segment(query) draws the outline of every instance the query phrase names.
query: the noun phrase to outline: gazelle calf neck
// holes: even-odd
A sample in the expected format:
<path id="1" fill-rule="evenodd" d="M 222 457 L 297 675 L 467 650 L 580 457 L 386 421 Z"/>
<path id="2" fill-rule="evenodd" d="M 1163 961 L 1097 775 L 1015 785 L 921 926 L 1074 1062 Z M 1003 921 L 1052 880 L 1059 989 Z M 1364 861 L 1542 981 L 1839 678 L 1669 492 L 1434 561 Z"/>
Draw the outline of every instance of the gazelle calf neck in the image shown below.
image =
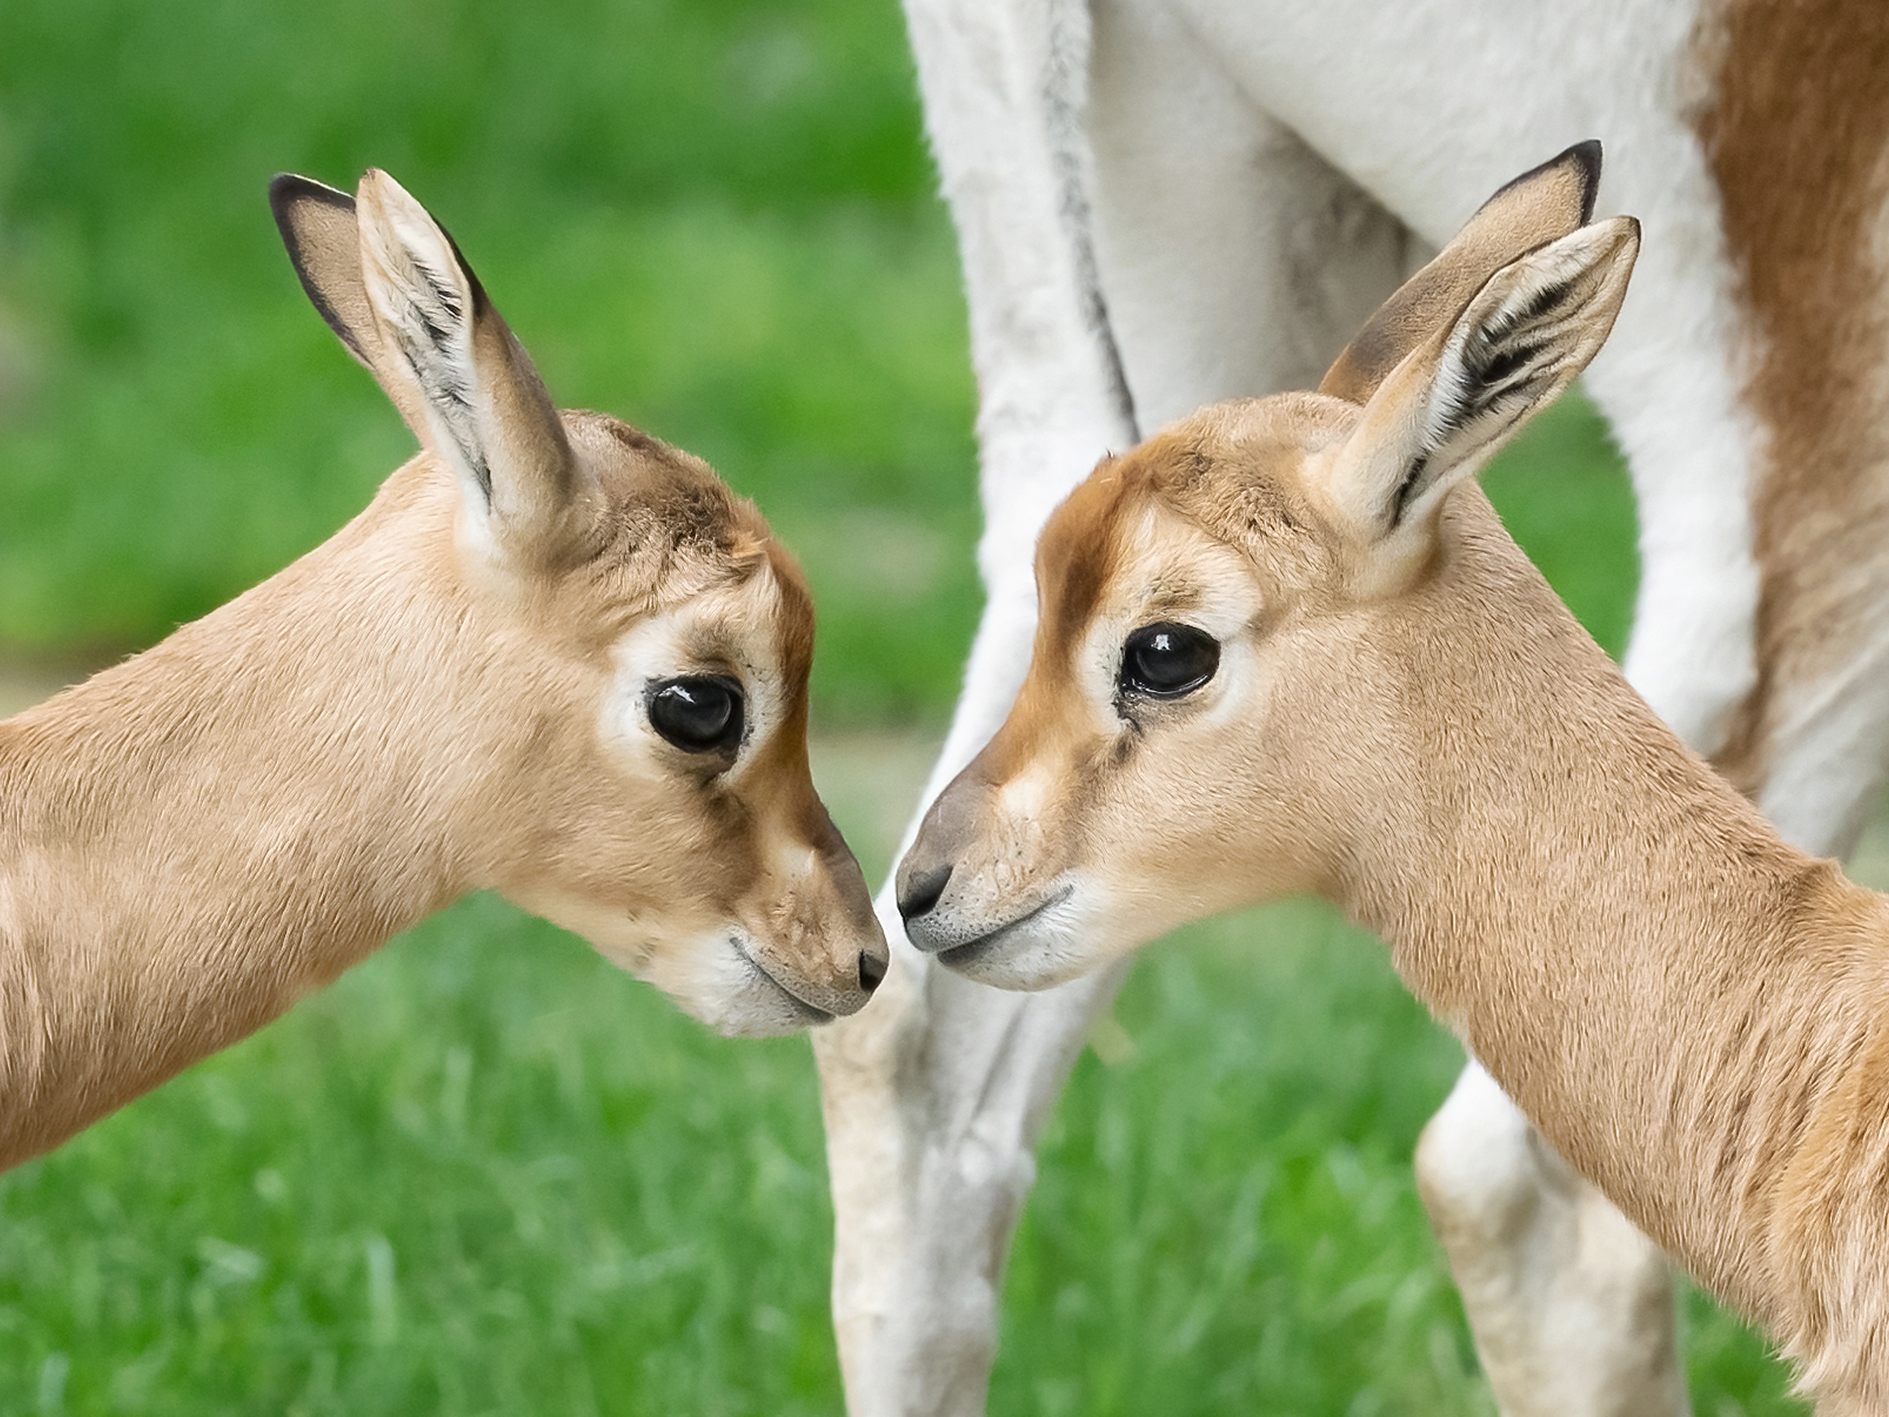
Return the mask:
<path id="1" fill-rule="evenodd" d="M 370 369 L 425 444 L 353 523 L 288 569 L 142 655 L 0 725 L 0 1165 L 38 1153 L 191 1062 L 247 1034 L 420 917 L 475 889 L 492 888 L 578 932 L 708 1022 L 734 1033 L 780 1031 L 859 1009 L 884 969 L 885 950 L 861 875 L 811 786 L 805 738 L 813 619 L 804 579 L 751 505 L 733 495 L 702 462 L 603 414 L 556 412 L 525 355 L 444 232 L 391 178 L 369 172 L 356 199 L 299 178 L 278 178 L 271 200 L 304 287 L 350 350 Z"/>
<path id="2" fill-rule="evenodd" d="M 1037 554 L 1041 616 L 1026 682 L 1001 730 L 934 804 L 901 870 L 900 901 L 913 942 L 976 979 L 1036 988 L 1097 967 L 1186 918 L 1288 892 L 1322 892 L 1383 935 L 1405 980 L 1466 1042 L 1556 1148 L 1707 1284 L 1771 1328 L 1834 1410 L 1882 1412 L 1889 1398 L 1889 909 L 1832 865 L 1797 853 L 1644 706 L 1507 535 L 1470 475 L 1529 415 L 1561 391 L 1602 345 L 1624 296 L 1640 237 L 1631 220 L 1589 221 L 1597 153 L 1577 150 L 1506 187 L 1368 323 L 1316 392 L 1208 407 L 1097 469 L 1050 519 Z"/>

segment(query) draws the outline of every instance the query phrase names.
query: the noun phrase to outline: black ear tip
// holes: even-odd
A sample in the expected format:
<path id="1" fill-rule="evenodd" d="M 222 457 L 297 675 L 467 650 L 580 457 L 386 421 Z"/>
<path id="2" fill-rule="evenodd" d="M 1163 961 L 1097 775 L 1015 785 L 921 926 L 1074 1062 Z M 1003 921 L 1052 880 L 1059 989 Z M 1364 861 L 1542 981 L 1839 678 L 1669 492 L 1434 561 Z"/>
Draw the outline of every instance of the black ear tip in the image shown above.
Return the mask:
<path id="1" fill-rule="evenodd" d="M 349 194 L 298 174 L 283 172 L 275 175 L 269 183 L 268 194 L 270 207 L 279 227 L 287 234 L 289 218 L 297 206 L 308 201 L 351 212 L 356 208 L 354 198 Z"/>
<path id="2" fill-rule="evenodd" d="M 1588 139 L 1569 148 L 1512 179 L 1496 191 L 1489 200 L 1494 200 L 1552 170 L 1571 166 L 1577 172 L 1581 188 L 1581 226 L 1591 221 L 1599 186 L 1602 166 L 1602 145 L 1598 139 Z"/>
<path id="3" fill-rule="evenodd" d="M 289 210 L 295 202 L 299 185 L 305 180 L 292 173 L 280 172 L 271 177 L 268 187 L 268 199 L 271 212 L 279 228 L 284 227 Z"/>
<path id="4" fill-rule="evenodd" d="M 1583 224 L 1591 220 L 1600 183 L 1603 163 L 1603 148 L 1599 139 L 1589 139 L 1571 146 L 1557 161 L 1570 161 L 1580 168 L 1584 193 L 1582 217 Z"/>

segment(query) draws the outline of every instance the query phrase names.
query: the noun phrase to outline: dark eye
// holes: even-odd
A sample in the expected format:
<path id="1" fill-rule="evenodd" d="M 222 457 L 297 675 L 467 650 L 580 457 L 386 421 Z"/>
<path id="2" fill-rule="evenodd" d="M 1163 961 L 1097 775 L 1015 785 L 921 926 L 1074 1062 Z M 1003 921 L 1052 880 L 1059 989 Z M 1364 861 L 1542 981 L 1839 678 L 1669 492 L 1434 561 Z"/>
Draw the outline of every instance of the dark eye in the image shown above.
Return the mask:
<path id="1" fill-rule="evenodd" d="M 743 699 L 739 686 L 728 679 L 709 677 L 681 677 L 652 684 L 647 705 L 650 722 L 663 737 L 676 746 L 688 752 L 727 750 L 739 743 L 743 729 Z"/>
<path id="2" fill-rule="evenodd" d="M 1182 696 L 1204 685 L 1216 673 L 1221 647 L 1213 637 L 1194 627 L 1173 623 L 1158 623 L 1136 629 L 1125 640 L 1120 673 L 1121 689 L 1141 695 L 1169 698 Z"/>

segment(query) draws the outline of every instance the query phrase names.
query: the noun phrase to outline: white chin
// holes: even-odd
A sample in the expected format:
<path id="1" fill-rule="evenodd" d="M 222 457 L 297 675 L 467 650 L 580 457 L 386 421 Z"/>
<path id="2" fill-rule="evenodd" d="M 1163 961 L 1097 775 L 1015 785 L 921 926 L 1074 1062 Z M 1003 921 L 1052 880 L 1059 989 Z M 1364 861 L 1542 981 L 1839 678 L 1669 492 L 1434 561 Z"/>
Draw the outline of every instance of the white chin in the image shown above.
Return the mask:
<path id="1" fill-rule="evenodd" d="M 833 1020 L 833 1016 L 800 1000 L 743 958 L 744 976 L 739 985 L 718 991 L 695 1002 L 678 995 L 678 1002 L 693 1015 L 727 1037 L 767 1037 L 793 1034 Z"/>
<path id="2" fill-rule="evenodd" d="M 799 1001 L 766 976 L 721 932 L 652 953 L 629 965 L 631 971 L 669 996 L 685 1013 L 727 1037 L 763 1037 L 793 1034 L 831 1017 Z"/>
<path id="3" fill-rule="evenodd" d="M 710 930 L 671 935 L 652 931 L 614 911 L 598 909 L 574 898 L 520 895 L 518 904 L 585 938 L 613 964 L 664 992 L 688 1015 L 729 1037 L 761 1037 L 791 1034 L 831 1018 L 792 997 L 757 968 L 729 937 L 734 927 L 724 923 Z"/>
<path id="4" fill-rule="evenodd" d="M 720 1000 L 705 1009 L 694 1008 L 686 1001 L 678 1000 L 688 1012 L 724 1036 L 732 1038 L 756 1038 L 792 1035 L 828 1019 L 825 1015 L 816 1015 L 769 984 L 766 994 L 758 987 L 737 998 Z"/>
<path id="5" fill-rule="evenodd" d="M 940 951 L 936 957 L 955 972 L 979 983 L 1012 991 L 1037 991 L 1051 988 L 1102 967 L 1108 960 L 1088 939 L 1080 940 L 1065 928 L 1032 922 L 1012 929 L 991 940 Z"/>

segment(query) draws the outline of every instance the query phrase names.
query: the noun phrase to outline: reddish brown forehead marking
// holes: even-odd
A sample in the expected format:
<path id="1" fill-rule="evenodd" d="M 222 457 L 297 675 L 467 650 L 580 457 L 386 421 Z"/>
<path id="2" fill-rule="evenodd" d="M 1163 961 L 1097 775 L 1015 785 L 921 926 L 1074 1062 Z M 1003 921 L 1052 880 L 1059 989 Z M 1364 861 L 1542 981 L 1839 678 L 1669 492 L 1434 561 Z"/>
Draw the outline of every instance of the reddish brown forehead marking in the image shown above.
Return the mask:
<path id="1" fill-rule="evenodd" d="M 1133 531 L 1158 494 L 1154 488 L 1164 465 L 1193 457 L 1191 433 L 1172 431 L 1157 435 L 1124 456 L 1107 458 L 1054 510 L 1039 539 L 1036 562 L 1039 597 L 1039 621 L 1031 667 L 1013 710 L 996 736 L 967 771 L 991 784 L 1002 784 L 1035 759 L 1042 743 L 1055 743 L 1066 749 L 1084 732 L 1080 693 L 1076 691 L 1077 654 L 1102 603 L 1110 580 L 1122 571 Z"/>
<path id="2" fill-rule="evenodd" d="M 1108 458 L 1055 510 L 1041 535 L 1037 555 L 1040 625 L 1039 646 L 1053 648 L 1057 663 L 1065 669 L 1100 601 L 1104 586 L 1119 564 L 1121 525 L 1143 481 L 1135 464 L 1141 450 L 1124 458 Z"/>
<path id="3" fill-rule="evenodd" d="M 1037 560 L 1043 640 L 1066 657 L 1081 640 L 1100 603 L 1110 578 L 1122 570 L 1131 531 L 1143 514 L 1159 501 L 1184 516 L 1199 517 L 1216 499 L 1225 501 L 1225 469 L 1208 449 L 1198 417 L 1156 435 L 1123 456 L 1107 459 L 1055 510 L 1040 539 Z"/>
<path id="4" fill-rule="evenodd" d="M 1889 505 L 1875 472 L 1889 445 L 1884 433 L 1878 368 L 1889 341 L 1889 312 L 1873 247 L 1884 203 L 1883 160 L 1889 141 L 1889 10 L 1878 0 L 1719 0 L 1700 28 L 1700 54 L 1711 72 L 1712 93 L 1697 122 L 1719 193 L 1727 246 L 1755 332 L 1747 394 L 1767 428 L 1752 504 L 1761 583 L 1757 620 L 1759 682 L 1720 755 L 1720 766 L 1748 791 L 1761 783 L 1781 685 L 1813 678 L 1848 652 L 1843 636 L 1875 614 L 1881 577 L 1830 575 L 1829 566 L 1869 566 L 1879 561 Z"/>
<path id="5" fill-rule="evenodd" d="M 1016 704 L 1000 729 L 966 772 L 990 784 L 1004 783 L 1034 757 L 1040 736 L 1061 737 L 1057 729 L 1077 697 L 1071 690 L 1076 673 L 1075 655 L 1118 560 L 1118 531 L 1125 501 L 1132 493 L 1125 460 L 1112 458 L 1106 460 L 1054 510 L 1039 539 L 1035 562 L 1039 599 L 1039 618 L 1031 664 Z"/>
<path id="6" fill-rule="evenodd" d="M 1156 507 L 1247 557 L 1256 573 L 1314 580 L 1331 570 L 1334 535 L 1303 481 L 1306 457 L 1343 438 L 1356 422 L 1357 409 L 1332 397 L 1297 394 L 1222 403 L 1202 410 L 1100 468 L 1054 515 L 1041 541 L 1038 563 L 1045 626 L 1054 645 L 1072 646 L 1080 640 L 1110 578 L 1121 570 L 1134 528 Z"/>

